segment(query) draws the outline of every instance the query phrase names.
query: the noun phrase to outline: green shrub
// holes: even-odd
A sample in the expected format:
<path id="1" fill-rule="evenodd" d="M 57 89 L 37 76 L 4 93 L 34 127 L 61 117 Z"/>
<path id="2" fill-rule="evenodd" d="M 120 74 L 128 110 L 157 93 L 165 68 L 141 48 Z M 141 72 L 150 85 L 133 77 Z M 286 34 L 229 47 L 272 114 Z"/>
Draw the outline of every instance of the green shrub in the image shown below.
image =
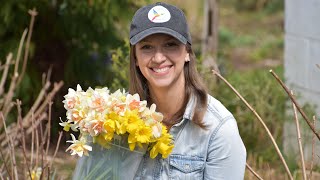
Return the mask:
<path id="1" fill-rule="evenodd" d="M 225 77 L 239 92 L 258 113 L 265 122 L 279 145 L 281 148 L 282 140 L 282 129 L 285 118 L 285 109 L 286 95 L 271 75 L 268 70 L 256 69 L 257 70 L 244 71 L 232 71 L 226 72 Z M 241 136 L 249 153 L 255 153 L 259 156 L 262 156 L 265 161 L 272 162 L 279 159 L 275 154 L 276 152 L 266 132 L 255 116 L 224 82 L 220 81 L 215 88 L 210 90 L 211 94 L 213 95 L 225 105 L 230 112 L 234 115 L 237 120 Z M 283 71 L 283 67 L 279 67 L 274 71 L 282 77 Z"/>

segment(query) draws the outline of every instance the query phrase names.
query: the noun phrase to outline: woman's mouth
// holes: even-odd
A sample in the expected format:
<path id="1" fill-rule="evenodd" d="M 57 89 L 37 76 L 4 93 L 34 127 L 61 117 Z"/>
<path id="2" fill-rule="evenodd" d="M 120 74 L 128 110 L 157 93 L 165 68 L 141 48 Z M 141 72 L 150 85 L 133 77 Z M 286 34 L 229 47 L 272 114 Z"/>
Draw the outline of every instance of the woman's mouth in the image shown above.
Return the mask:
<path id="1" fill-rule="evenodd" d="M 171 66 L 165 66 L 167 67 L 157 68 L 151 68 L 154 72 L 158 73 L 162 73 L 168 71 L 169 70 Z"/>

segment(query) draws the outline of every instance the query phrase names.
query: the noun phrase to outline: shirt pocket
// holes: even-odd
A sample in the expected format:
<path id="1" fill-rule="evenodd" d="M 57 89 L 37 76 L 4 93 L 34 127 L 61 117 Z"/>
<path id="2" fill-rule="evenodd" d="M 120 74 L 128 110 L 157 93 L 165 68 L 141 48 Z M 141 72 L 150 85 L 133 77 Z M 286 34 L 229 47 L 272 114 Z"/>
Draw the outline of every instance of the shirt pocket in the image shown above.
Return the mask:
<path id="1" fill-rule="evenodd" d="M 175 180 L 182 179 L 186 180 L 201 179 L 203 178 L 204 162 L 204 159 L 199 157 L 194 156 L 180 155 L 170 155 L 169 157 L 170 171 L 170 176 L 169 174 L 170 179 Z"/>

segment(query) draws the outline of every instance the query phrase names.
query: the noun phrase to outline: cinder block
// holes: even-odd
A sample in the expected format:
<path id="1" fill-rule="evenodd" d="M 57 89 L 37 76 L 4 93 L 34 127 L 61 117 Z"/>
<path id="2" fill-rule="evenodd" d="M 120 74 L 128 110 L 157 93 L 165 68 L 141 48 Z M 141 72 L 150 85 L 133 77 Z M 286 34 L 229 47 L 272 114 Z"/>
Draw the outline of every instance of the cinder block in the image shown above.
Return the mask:
<path id="1" fill-rule="evenodd" d="M 298 36 L 307 37 L 312 39 L 316 39 L 320 40 L 320 23 L 316 23 L 320 21 L 320 1 L 318 0 L 286 0 L 285 3 L 285 27 L 286 33 L 300 35 Z"/>
<path id="2" fill-rule="evenodd" d="M 293 84 L 297 86 L 303 87 L 307 87 L 308 85 L 307 77 L 308 75 L 308 71 L 306 61 L 308 58 L 309 45 L 309 41 L 303 38 L 296 37 L 288 34 L 286 34 L 285 37 L 285 61 L 284 65 L 285 69 L 285 75 L 286 83 L 289 84 Z"/>
<path id="3" fill-rule="evenodd" d="M 308 72 L 308 86 L 307 88 L 315 92 L 320 94 L 320 70 L 316 65 L 316 64 L 320 64 L 320 41 L 314 40 L 310 40 L 309 43 L 310 44 L 309 49 L 309 57 L 306 61 Z M 320 105 L 320 98 L 318 98 L 319 100 L 319 107 Z M 320 24 L 319 22 L 318 24 Z M 320 12 L 320 9 L 319 10 Z"/>

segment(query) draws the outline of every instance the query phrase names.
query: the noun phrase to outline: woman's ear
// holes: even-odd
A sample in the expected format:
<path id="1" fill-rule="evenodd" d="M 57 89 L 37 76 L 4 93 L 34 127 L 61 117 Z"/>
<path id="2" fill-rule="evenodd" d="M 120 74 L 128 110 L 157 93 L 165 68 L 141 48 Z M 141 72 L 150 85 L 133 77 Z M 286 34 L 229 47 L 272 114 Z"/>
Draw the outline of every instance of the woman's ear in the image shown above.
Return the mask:
<path id="1" fill-rule="evenodd" d="M 189 62 L 190 61 L 190 57 L 189 53 L 187 53 L 185 58 L 185 62 Z"/>

